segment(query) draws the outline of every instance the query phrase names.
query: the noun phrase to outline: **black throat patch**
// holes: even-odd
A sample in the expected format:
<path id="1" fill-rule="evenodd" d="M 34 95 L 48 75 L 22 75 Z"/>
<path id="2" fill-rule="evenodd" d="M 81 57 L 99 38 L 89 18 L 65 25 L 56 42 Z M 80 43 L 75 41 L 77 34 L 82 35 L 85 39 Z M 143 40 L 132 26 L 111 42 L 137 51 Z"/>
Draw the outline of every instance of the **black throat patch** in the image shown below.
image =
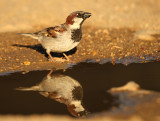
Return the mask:
<path id="1" fill-rule="evenodd" d="M 73 99 L 76 100 L 82 100 L 83 96 L 83 90 L 81 86 L 77 86 L 73 88 L 75 89 L 72 90 Z"/>
<path id="2" fill-rule="evenodd" d="M 79 42 L 80 41 L 82 37 L 82 33 L 81 29 L 74 29 L 73 31 L 72 29 L 71 39 L 75 41 L 73 42 Z"/>

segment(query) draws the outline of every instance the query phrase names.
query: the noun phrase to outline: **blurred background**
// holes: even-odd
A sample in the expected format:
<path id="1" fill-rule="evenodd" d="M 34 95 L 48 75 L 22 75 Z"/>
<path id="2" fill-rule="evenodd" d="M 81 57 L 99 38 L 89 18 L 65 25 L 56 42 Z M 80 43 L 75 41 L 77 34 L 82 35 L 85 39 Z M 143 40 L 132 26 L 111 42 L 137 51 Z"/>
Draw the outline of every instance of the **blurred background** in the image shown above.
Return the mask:
<path id="1" fill-rule="evenodd" d="M 93 17 L 88 21 L 85 22 L 85 25 L 89 25 L 95 27 L 107 28 L 111 27 L 115 28 L 130 27 L 144 29 L 156 29 L 160 28 L 160 19 L 159 15 L 160 11 L 160 1 L 158 0 L 102 0 L 44 0 L 7 0 L 0 0 L 0 32 L 17 31 L 25 30 L 30 29 L 40 28 L 58 25 L 59 24 L 64 23 L 66 18 L 71 12 L 79 10 L 91 12 Z"/>

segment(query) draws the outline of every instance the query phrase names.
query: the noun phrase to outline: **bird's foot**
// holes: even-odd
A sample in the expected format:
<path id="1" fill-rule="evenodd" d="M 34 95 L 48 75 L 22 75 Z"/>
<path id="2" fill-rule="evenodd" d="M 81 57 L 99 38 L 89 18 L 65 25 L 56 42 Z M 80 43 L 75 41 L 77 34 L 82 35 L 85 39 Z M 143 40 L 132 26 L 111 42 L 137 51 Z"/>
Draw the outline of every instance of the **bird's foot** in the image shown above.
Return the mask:
<path id="1" fill-rule="evenodd" d="M 68 56 L 64 53 L 63 52 L 64 57 L 65 57 L 67 62 L 72 62 Z"/>
<path id="2" fill-rule="evenodd" d="M 62 63 L 66 61 L 66 59 L 58 58 L 59 57 L 54 57 L 53 59 L 53 57 L 48 60 L 51 62 L 61 62 Z"/>

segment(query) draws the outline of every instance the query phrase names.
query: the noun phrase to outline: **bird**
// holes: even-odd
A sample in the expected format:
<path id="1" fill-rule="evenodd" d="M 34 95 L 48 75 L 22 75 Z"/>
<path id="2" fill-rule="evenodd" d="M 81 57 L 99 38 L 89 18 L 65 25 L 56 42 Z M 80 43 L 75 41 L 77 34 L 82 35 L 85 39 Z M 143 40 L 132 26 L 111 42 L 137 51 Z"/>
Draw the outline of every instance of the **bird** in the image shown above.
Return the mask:
<path id="1" fill-rule="evenodd" d="M 49 98 L 64 104 L 66 105 L 68 110 L 73 116 L 78 117 L 86 117 L 89 113 L 84 107 L 82 102 L 83 96 L 83 89 L 80 83 L 76 80 L 69 76 L 61 74 L 52 74 L 52 71 L 50 71 L 48 75 L 45 77 L 43 79 L 39 84 L 29 87 L 22 87 L 16 88 L 16 90 L 25 91 L 35 91 L 39 92 L 42 96 Z"/>
<path id="2" fill-rule="evenodd" d="M 82 27 L 81 27 L 84 21 L 91 16 L 91 13 L 82 11 L 74 11 L 76 12 L 72 12 L 66 19 L 65 23 L 61 24 L 57 26 L 47 28 L 37 32 L 33 33 L 18 33 L 25 36 L 28 36 L 34 39 L 38 40 L 38 41 L 46 51 L 47 55 L 48 53 L 49 58 L 52 62 L 57 61 L 59 62 L 70 61 L 69 57 L 63 52 L 65 52 L 69 51 L 76 47 L 80 42 L 80 41 L 82 38 Z M 65 58 L 66 59 L 58 58 L 53 58 L 51 54 L 51 52 L 53 52 L 62 53 Z"/>

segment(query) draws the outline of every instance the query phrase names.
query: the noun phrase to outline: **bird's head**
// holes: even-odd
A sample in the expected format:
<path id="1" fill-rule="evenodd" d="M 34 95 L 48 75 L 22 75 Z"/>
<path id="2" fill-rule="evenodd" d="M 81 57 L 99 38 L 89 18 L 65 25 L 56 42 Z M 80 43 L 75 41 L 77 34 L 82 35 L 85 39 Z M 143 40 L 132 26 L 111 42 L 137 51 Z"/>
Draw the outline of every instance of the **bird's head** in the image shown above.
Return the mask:
<path id="1" fill-rule="evenodd" d="M 67 105 L 67 108 L 68 110 L 73 116 L 78 117 L 84 117 L 88 115 L 90 113 L 82 106 L 81 101 L 76 101 L 72 102 L 72 103 Z"/>
<path id="2" fill-rule="evenodd" d="M 70 26 L 69 27 L 73 29 L 77 29 L 81 27 L 81 26 L 84 21 L 85 20 L 91 16 L 91 13 L 81 11 L 77 11 L 72 13 L 67 17 L 66 22 L 66 24 Z"/>

